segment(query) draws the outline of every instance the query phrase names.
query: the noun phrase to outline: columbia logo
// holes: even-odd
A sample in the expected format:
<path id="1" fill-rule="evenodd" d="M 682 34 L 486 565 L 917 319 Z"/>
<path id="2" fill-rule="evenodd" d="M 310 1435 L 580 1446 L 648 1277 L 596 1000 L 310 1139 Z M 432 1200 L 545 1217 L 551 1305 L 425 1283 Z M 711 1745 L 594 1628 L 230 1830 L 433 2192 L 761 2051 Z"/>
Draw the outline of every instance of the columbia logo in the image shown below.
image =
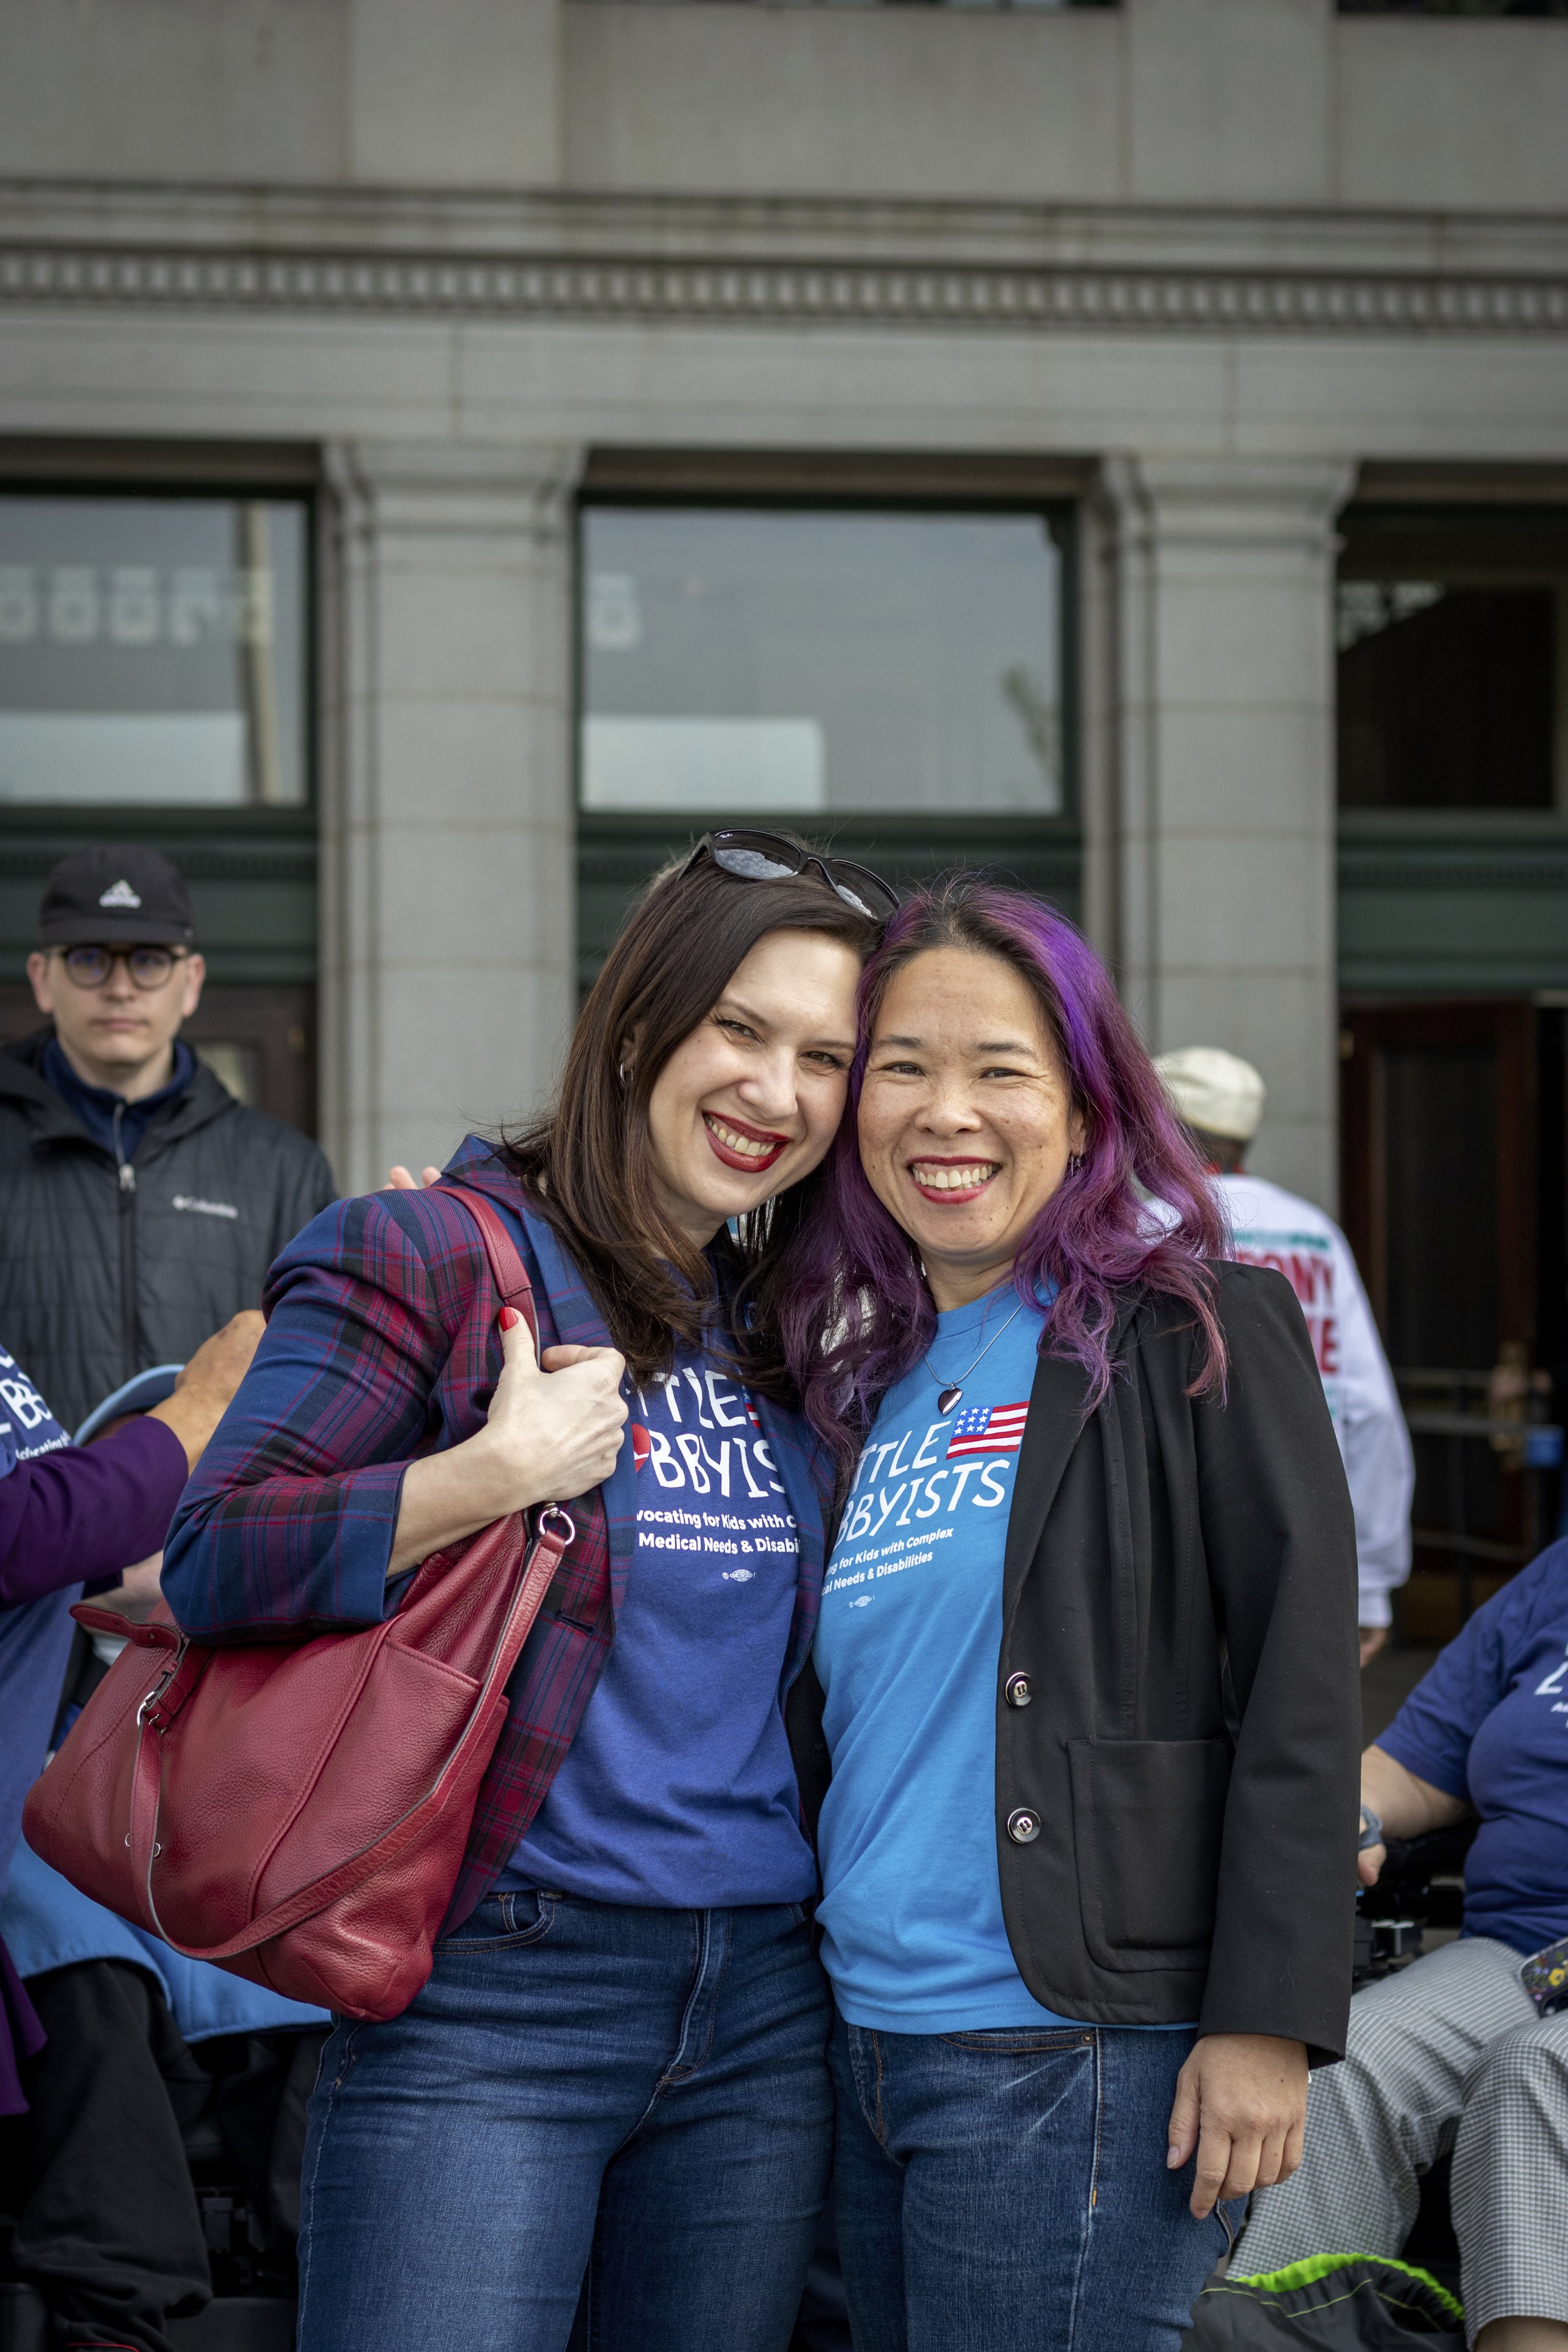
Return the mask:
<path id="1" fill-rule="evenodd" d="M 180 1194 L 173 1197 L 172 1204 L 174 1210 L 233 1220 L 237 1220 L 240 1213 L 236 1205 L 193 1196 Z"/>
<path id="2" fill-rule="evenodd" d="M 103 908 L 124 908 L 133 910 L 140 909 L 142 900 L 126 879 L 121 878 L 111 885 L 101 894 L 98 903 Z"/>

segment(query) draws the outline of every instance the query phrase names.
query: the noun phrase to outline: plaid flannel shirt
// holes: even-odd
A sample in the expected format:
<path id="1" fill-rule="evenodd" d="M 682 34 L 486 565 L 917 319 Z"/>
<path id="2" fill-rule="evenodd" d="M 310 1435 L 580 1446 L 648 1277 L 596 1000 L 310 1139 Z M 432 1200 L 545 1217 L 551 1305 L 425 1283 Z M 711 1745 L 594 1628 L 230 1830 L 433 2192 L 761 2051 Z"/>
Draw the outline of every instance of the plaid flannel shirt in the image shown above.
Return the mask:
<path id="1" fill-rule="evenodd" d="M 474 1220 L 450 1197 L 434 1191 L 357 1195 L 325 1210 L 277 1259 L 264 1297 L 268 1327 L 247 1374 L 184 1494 L 165 1546 L 163 1587 L 180 1626 L 203 1643 L 289 1638 L 375 1623 L 397 1605 L 385 1582 L 405 1468 L 414 1456 L 460 1443 L 482 1426 L 501 1360 L 494 1287 Z M 447 1925 L 461 1921 L 494 1881 L 537 1812 L 575 1732 L 610 1648 L 636 1543 L 636 1472 L 628 1442 L 609 1480 L 570 1506 L 577 1531 L 552 1588 L 556 1614 L 536 1625 L 509 1685 L 509 1716 L 481 1787 Z M 609 1334 L 568 1255 L 487 1143 L 470 1136 L 444 1171 L 510 1213 L 533 1288 L 542 1344 L 610 1345 Z M 831 1465 L 801 1418 L 758 1399 L 758 1412 L 800 1535 L 795 1612 L 780 1687 L 780 1700 L 808 1656 L 821 1597 Z"/>

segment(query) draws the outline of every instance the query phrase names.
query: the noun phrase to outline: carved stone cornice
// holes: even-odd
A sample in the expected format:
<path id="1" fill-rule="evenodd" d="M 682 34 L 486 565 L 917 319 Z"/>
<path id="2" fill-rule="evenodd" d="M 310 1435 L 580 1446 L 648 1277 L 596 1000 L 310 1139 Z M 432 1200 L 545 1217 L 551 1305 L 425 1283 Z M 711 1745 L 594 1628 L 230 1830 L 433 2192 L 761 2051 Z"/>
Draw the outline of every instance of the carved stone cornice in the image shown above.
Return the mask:
<path id="1" fill-rule="evenodd" d="M 0 301 L 26 306 L 617 320 L 998 331 L 1069 331 L 1289 336 L 1560 335 L 1568 332 L 1568 278 L 1394 275 L 898 264 L 825 264 L 813 261 L 668 260 L 628 254 L 591 260 L 570 255 L 510 261 L 484 257 L 164 249 L 11 245 L 0 248 Z"/>
<path id="2" fill-rule="evenodd" d="M 1568 225 L 1552 215 L 1431 215 L 1325 209 L 1276 212 L 1140 205 L 1012 206 L 880 200 L 636 197 L 554 191 L 473 196 L 406 189 L 184 187 L 0 181 L 0 303 L 24 307 L 518 320 L 552 319 L 993 332 L 1353 337 L 1561 335 L 1568 331 Z"/>

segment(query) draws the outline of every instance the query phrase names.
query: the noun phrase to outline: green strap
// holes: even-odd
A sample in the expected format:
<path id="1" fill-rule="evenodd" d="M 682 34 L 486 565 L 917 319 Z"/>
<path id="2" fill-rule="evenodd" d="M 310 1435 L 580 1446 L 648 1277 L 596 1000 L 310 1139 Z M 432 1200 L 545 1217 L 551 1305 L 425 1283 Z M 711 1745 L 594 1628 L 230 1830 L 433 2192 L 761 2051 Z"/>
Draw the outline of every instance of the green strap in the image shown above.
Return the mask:
<path id="1" fill-rule="evenodd" d="M 1347 2266 L 1360 2263 L 1376 2264 L 1423 2284 L 1436 2299 L 1443 2311 L 1458 2320 L 1463 2318 L 1463 2307 L 1458 2300 L 1426 2271 L 1391 2257 L 1356 2252 L 1314 2254 L 1272 2273 L 1242 2276 L 1227 2275 L 1226 2284 L 1283 2293 L 1310 2284 Z"/>

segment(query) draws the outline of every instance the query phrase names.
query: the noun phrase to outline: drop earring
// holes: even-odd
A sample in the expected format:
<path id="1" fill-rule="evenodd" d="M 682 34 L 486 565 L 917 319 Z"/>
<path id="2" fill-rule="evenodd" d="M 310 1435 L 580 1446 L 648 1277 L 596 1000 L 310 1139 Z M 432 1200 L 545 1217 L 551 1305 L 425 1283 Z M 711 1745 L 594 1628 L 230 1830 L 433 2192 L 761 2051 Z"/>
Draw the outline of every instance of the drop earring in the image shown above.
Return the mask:
<path id="1" fill-rule="evenodd" d="M 1084 1155 L 1079 1152 L 1069 1153 L 1067 1162 L 1066 1174 L 1070 1177 L 1076 1175 L 1082 1171 L 1084 1163 Z"/>

